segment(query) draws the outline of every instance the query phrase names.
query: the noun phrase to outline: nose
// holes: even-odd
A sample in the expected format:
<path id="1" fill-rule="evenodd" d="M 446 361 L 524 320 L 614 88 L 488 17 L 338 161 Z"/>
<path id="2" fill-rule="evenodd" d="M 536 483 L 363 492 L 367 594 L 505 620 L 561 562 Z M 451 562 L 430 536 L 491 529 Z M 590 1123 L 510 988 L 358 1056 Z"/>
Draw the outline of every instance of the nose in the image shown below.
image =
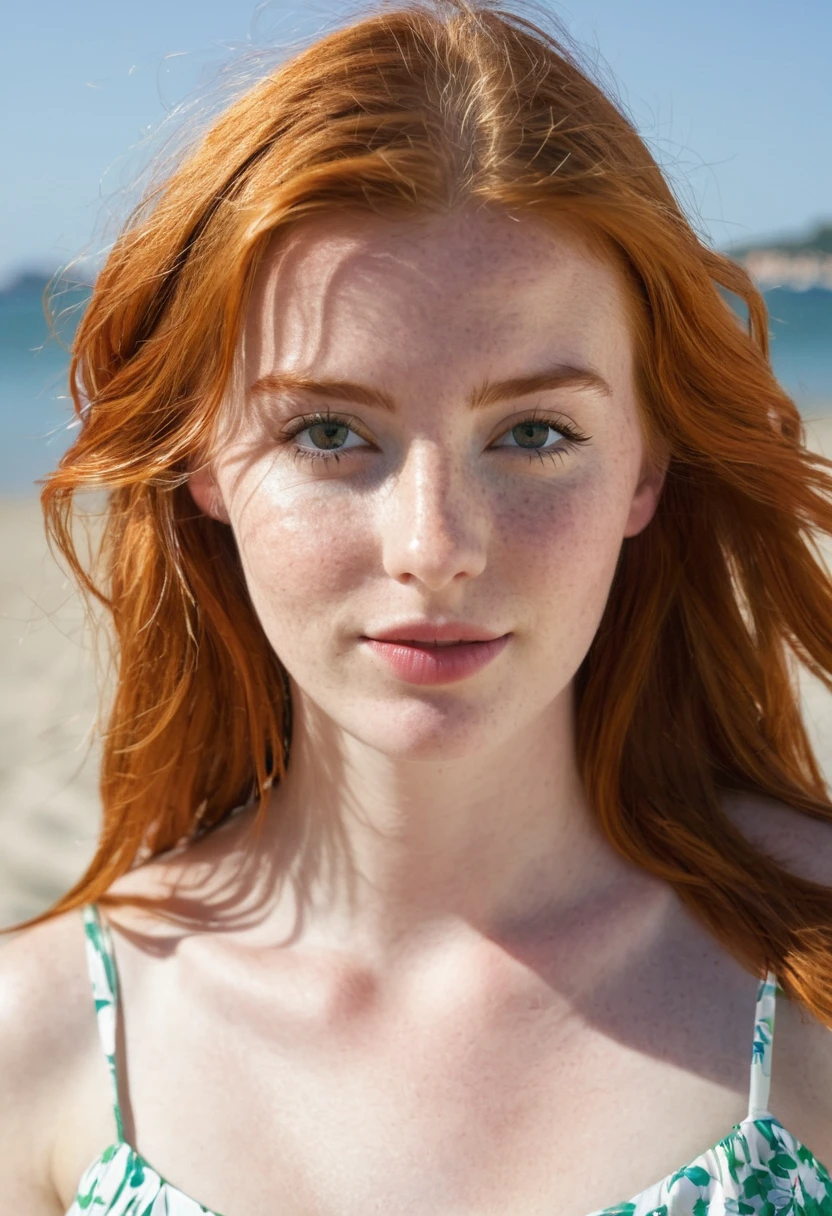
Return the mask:
<path id="1" fill-rule="evenodd" d="M 411 443 L 405 459 L 382 502 L 380 524 L 383 565 L 389 576 L 400 581 L 418 580 L 435 593 L 457 580 L 477 577 L 486 565 L 487 511 L 474 475 L 457 453 L 453 456 L 434 441 L 420 440 Z"/>

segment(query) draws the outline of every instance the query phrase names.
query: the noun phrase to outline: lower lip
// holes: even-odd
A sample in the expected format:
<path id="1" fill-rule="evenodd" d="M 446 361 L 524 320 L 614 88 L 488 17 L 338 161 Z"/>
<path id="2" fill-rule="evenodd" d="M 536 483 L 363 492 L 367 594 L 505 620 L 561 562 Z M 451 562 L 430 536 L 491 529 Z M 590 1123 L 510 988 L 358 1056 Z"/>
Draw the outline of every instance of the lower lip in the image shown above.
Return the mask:
<path id="1" fill-rule="evenodd" d="M 463 643 L 442 647 L 386 641 L 364 637 L 363 642 L 398 676 L 406 682 L 417 685 L 434 685 L 455 682 L 466 678 L 486 666 L 504 649 L 511 635 L 507 634 L 493 640 Z"/>

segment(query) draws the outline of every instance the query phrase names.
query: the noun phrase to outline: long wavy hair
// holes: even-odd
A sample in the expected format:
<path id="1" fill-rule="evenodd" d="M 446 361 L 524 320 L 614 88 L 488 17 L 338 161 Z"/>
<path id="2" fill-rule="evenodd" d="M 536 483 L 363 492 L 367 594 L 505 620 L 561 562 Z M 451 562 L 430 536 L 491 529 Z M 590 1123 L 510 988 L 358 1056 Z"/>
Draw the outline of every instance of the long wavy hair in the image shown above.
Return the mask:
<path id="1" fill-rule="evenodd" d="M 117 876 L 220 821 L 234 806 L 259 798 L 258 821 L 265 813 L 267 790 L 286 773 L 288 700 L 285 673 L 251 606 L 230 528 L 195 511 L 186 483 L 195 459 L 208 448 L 232 370 L 253 275 L 268 242 L 309 216 L 355 210 L 404 219 L 473 204 L 572 221 L 597 248 L 626 268 L 635 347 L 638 397 L 646 440 L 671 455 L 663 496 L 650 526 L 624 543 L 603 619 L 576 679 L 577 748 L 587 793 L 607 838 L 623 856 L 666 881 L 726 948 L 757 974 L 773 968 L 786 992 L 832 1027 L 832 891 L 788 872 L 744 838 L 722 806 L 726 789 L 768 796 L 821 820 L 832 821 L 832 806 L 801 715 L 796 679 L 798 661 L 832 689 L 832 584 L 817 539 L 832 532 L 832 462 L 808 451 L 798 410 L 771 372 L 765 303 L 744 269 L 699 239 L 629 117 L 596 81 L 554 21 L 551 30 L 486 0 L 408 0 L 376 7 L 289 57 L 225 110 L 180 165 L 132 212 L 100 273 L 74 342 L 70 381 L 81 430 L 41 493 L 47 531 L 85 591 L 103 605 L 115 631 L 116 681 L 103 741 L 101 784 L 103 818 L 97 852 L 82 879 L 37 921 L 103 897 Z M 76 491 L 106 490 L 106 520 L 95 565 L 82 559 L 73 541 Z M 726 303 L 726 291 L 746 303 L 747 323 Z"/>

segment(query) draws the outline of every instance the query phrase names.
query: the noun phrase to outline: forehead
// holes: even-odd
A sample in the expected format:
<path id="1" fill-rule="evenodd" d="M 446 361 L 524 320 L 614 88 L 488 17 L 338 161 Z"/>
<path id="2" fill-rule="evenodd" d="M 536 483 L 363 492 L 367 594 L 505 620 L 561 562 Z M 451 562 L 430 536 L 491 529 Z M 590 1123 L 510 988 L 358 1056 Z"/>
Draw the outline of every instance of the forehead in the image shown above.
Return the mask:
<path id="1" fill-rule="evenodd" d="M 275 238 L 262 259 L 255 278 L 245 324 L 246 381 L 251 382 L 266 371 L 282 367 L 349 372 L 371 368 L 379 373 L 423 371 L 426 350 L 438 366 L 493 363 L 504 371 L 508 365 L 553 357 L 590 360 L 612 373 L 628 374 L 630 362 L 630 339 L 620 273 L 612 262 L 598 258 L 570 225 L 482 209 L 405 221 L 360 215 L 318 216 Z"/>

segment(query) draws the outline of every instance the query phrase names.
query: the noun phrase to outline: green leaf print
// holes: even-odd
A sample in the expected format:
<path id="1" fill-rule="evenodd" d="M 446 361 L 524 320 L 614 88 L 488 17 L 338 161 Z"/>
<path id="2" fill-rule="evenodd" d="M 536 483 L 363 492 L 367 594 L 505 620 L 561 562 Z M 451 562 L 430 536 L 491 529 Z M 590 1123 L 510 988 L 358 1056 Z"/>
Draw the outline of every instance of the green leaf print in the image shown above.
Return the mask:
<path id="1" fill-rule="evenodd" d="M 770 1120 L 762 1119 L 754 1120 L 754 1126 L 767 1141 L 772 1148 L 777 1148 L 777 1140 Z"/>
<path id="2" fill-rule="evenodd" d="M 722 1149 L 730 1176 L 735 1184 L 739 1185 L 741 1173 L 746 1167 L 750 1159 L 750 1154 L 748 1144 L 744 1135 L 738 1131 L 735 1136 L 730 1137 L 723 1142 Z"/>
<path id="3" fill-rule="evenodd" d="M 714 1180 L 709 1172 L 701 1166 L 693 1165 L 684 1168 L 673 1175 L 669 1182 L 669 1188 L 673 1187 L 679 1180 L 686 1179 L 701 1188 L 709 1186 Z"/>
<path id="4" fill-rule="evenodd" d="M 767 1191 L 762 1189 L 760 1181 L 755 1171 L 744 1178 L 742 1185 L 742 1195 L 746 1198 L 763 1197 Z"/>
<path id="5" fill-rule="evenodd" d="M 796 1152 L 799 1161 L 808 1164 L 812 1164 L 814 1161 L 813 1153 L 803 1145 L 801 1144 L 797 1146 Z"/>
<path id="6" fill-rule="evenodd" d="M 141 1158 L 135 1157 L 133 1167 L 130 1177 L 129 1182 L 130 1187 L 134 1189 L 143 1186 L 145 1179 L 145 1171 Z"/>
<path id="7" fill-rule="evenodd" d="M 79 1195 L 76 1200 L 76 1203 L 80 1210 L 85 1211 L 94 1203 L 102 1206 L 104 1202 L 102 1198 L 96 1198 L 93 1193 L 89 1193 L 83 1196 Z"/>
<path id="8" fill-rule="evenodd" d="M 781 1150 L 774 1155 L 768 1162 L 768 1168 L 780 1178 L 787 1178 L 791 1172 L 797 1169 L 797 1161 L 791 1156 Z"/>
<path id="9" fill-rule="evenodd" d="M 113 959 L 105 941 L 105 933 L 102 925 L 94 921 L 88 921 L 85 926 L 85 931 L 103 965 L 109 992 L 115 995 L 117 991 L 117 977 Z"/>

